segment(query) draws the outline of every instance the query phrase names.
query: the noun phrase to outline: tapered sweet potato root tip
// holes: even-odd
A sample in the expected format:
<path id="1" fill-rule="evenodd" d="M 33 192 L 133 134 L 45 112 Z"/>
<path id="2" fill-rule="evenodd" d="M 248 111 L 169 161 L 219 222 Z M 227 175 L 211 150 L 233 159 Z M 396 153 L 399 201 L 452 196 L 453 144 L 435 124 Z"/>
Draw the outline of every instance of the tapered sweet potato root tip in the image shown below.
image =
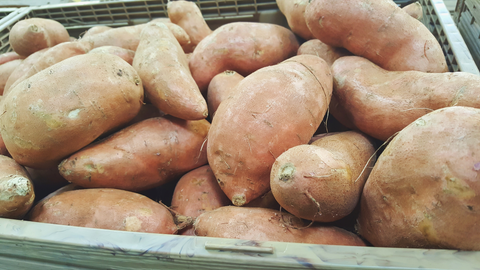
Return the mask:
<path id="1" fill-rule="evenodd" d="M 241 194 L 242 195 L 234 195 L 232 198 L 232 203 L 236 206 L 243 206 L 246 202 L 246 200 L 245 195 Z"/>

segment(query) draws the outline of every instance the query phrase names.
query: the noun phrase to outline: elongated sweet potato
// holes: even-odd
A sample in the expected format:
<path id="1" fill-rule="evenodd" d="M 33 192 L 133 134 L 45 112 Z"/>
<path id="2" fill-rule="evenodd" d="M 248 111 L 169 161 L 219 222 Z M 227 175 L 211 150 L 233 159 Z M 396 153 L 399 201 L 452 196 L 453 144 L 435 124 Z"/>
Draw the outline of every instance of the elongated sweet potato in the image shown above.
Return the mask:
<path id="1" fill-rule="evenodd" d="M 311 0 L 305 11 L 305 17 L 308 27 L 316 38 L 329 45 L 344 48 L 356 55 L 364 57 L 387 70 L 396 71 L 403 71 L 414 70 L 428 72 L 443 72 L 448 71 L 447 64 L 440 45 L 431 32 L 419 21 L 400 9 L 393 1 L 377 0 L 348 0 L 342 1 L 320 0 Z"/>
<path id="2" fill-rule="evenodd" d="M 194 2 L 188 1 L 168 1 L 167 7 L 168 17 L 170 18 L 171 22 L 178 25 L 185 30 L 190 38 L 191 42 L 190 46 L 184 47 L 186 53 L 192 52 L 199 43 L 199 42 L 212 33 L 212 31 L 209 27 L 205 21 L 199 8 Z"/>
<path id="3" fill-rule="evenodd" d="M 227 70 L 213 77 L 209 84 L 207 94 L 207 99 L 208 109 L 210 116 L 212 120 L 218 107 L 221 102 L 229 97 L 233 88 L 244 78 L 243 76 L 234 71 Z"/>
<path id="4" fill-rule="evenodd" d="M 190 58 L 189 64 L 192 75 L 198 85 L 200 90 L 205 93 L 212 78 L 216 75 L 227 70 L 234 70 L 243 76 L 246 76 L 255 71 L 263 67 L 276 64 L 296 54 L 299 44 L 293 32 L 281 26 L 266 23 L 236 22 L 226 24 L 218 28 L 211 34 L 202 40 L 195 49 Z"/>
<path id="5" fill-rule="evenodd" d="M 314 37 L 307 25 L 304 17 L 305 9 L 309 2 L 309 0 L 275 0 L 280 10 L 285 16 L 287 20 L 288 24 L 290 28 L 293 32 L 301 37 L 306 40 L 314 39 Z"/>
<path id="6" fill-rule="evenodd" d="M 359 233 L 375 246 L 390 247 L 435 248 L 469 250 L 480 251 L 480 234 L 477 227 L 480 222 L 480 124 L 480 109 L 456 106 L 437 110 L 419 118 L 402 130 L 387 146 L 375 165 L 367 181 L 363 191 L 358 225 Z"/>
<path id="7" fill-rule="evenodd" d="M 161 23 L 149 23 L 142 32 L 141 40 L 135 55 L 133 63 L 133 67 L 136 69 L 144 84 L 146 94 L 149 100 L 159 109 L 166 113 L 179 118 L 187 120 L 197 120 L 206 118 L 208 115 L 208 108 L 205 100 L 192 77 L 185 54 L 180 45 L 165 24 Z"/>
<path id="8" fill-rule="evenodd" d="M 8 157 L 0 155 L 0 217 L 8 218 L 21 219 L 29 211 L 33 204 L 35 198 L 35 194 L 33 184 L 26 170 L 14 160 Z"/>
<path id="9" fill-rule="evenodd" d="M 352 54 L 345 49 L 340 47 L 336 47 L 328 45 L 317 39 L 312 39 L 305 42 L 298 48 L 297 55 L 309 54 L 310 55 L 315 55 L 325 60 L 330 66 L 339 58 L 345 56 Z"/>
<path id="10" fill-rule="evenodd" d="M 210 125 L 207 120 L 191 121 L 182 120 L 172 117 L 159 117 L 145 120 L 126 128 L 103 140 L 87 147 L 65 159 L 59 166 L 60 174 L 69 181 L 84 187 L 98 187 L 115 188 L 134 191 L 140 191 L 159 186 L 175 179 L 188 171 L 206 164 L 206 150 L 204 145 Z"/>
<path id="11" fill-rule="evenodd" d="M 4 92 L 5 86 L 10 76 L 14 71 L 23 61 L 22 59 L 16 59 L 18 60 L 13 60 L 0 65 L 0 95 L 4 95 Z"/>
<path id="12" fill-rule="evenodd" d="M 4 89 L 4 93 L 9 91 L 8 90 L 12 87 L 10 86 L 14 83 L 21 77 L 31 69 L 34 65 L 42 56 L 48 49 L 49 48 L 45 48 L 32 54 L 25 58 L 23 62 L 14 70 L 8 78 L 5 84 Z"/>
<path id="13" fill-rule="evenodd" d="M 115 46 L 101 46 L 103 47 L 99 47 L 95 48 L 88 52 L 89 53 L 105 53 L 112 54 L 118 56 L 124 60 L 131 65 L 132 65 L 135 54 L 135 51 L 130 50 Z"/>
<path id="14" fill-rule="evenodd" d="M 241 206 L 269 191 L 271 167 L 278 156 L 291 147 L 308 142 L 318 127 L 325 114 L 330 100 L 332 85 L 330 68 L 326 62 L 318 57 L 307 55 L 293 57 L 277 65 L 261 69 L 248 76 L 238 84 L 234 95 L 220 104 L 212 123 L 208 138 L 207 154 L 209 163 L 222 189 L 232 201 L 234 205 Z"/>
<path id="15" fill-rule="evenodd" d="M 239 207 L 231 206 L 224 206 L 212 211 L 205 212 L 197 218 L 194 225 L 196 235 L 200 236 L 242 239 L 256 241 L 274 241 L 316 244 L 333 245 L 365 246 L 365 243 L 356 235 L 345 230 L 335 227 L 319 226 L 315 226 L 306 227 L 302 220 L 292 215 L 275 210 L 262 208 Z"/>
<path id="16" fill-rule="evenodd" d="M 277 158 L 271 170 L 271 190 L 278 203 L 290 213 L 300 218 L 322 222 L 330 222 L 338 220 L 350 214 L 357 205 L 365 182 L 375 161 L 374 156 L 375 149 L 368 137 L 356 131 L 347 131 L 349 132 L 331 133 L 325 134 L 310 145 L 301 145 L 290 148 Z"/>
<path id="17" fill-rule="evenodd" d="M 92 47 L 92 44 L 87 43 L 73 42 L 64 42 L 47 49 L 35 62 L 30 69 L 21 76 L 14 82 L 10 86 L 7 92 L 14 88 L 17 85 L 24 80 L 49 67 L 53 65 L 71 57 L 87 53 Z"/>
<path id="18" fill-rule="evenodd" d="M 437 109 L 456 105 L 461 106 L 480 107 L 480 77 L 469 73 L 460 72 L 446 73 L 427 73 L 415 71 L 397 72 L 388 71 L 381 68 L 364 58 L 356 56 L 349 56 L 338 59 L 332 67 L 334 82 L 334 88 L 330 110 L 332 115 L 346 126 L 353 126 L 371 136 L 384 141 L 423 115 Z"/>
<path id="19" fill-rule="evenodd" d="M 195 218 L 207 211 L 211 211 L 220 207 L 229 205 L 230 201 L 220 188 L 212 171 L 209 165 L 206 165 L 193 170 L 182 176 L 175 186 L 171 203 L 171 209 L 172 209 L 180 214 L 193 218 Z M 193 226 L 189 226 L 180 233 L 183 235 L 194 235 Z"/>
<path id="20" fill-rule="evenodd" d="M 70 41 L 70 37 L 67 31 L 63 25 L 56 21 L 51 19 L 37 18 L 30 18 L 16 22 L 9 33 L 9 42 L 14 51 L 20 55 L 27 56 L 42 49 L 52 47 L 60 43 Z"/>
<path id="21" fill-rule="evenodd" d="M 61 192 L 38 204 L 34 207 L 29 215 L 31 221 L 74 226 L 106 229 L 139 232 L 170 234 L 176 233 L 177 229 L 172 215 L 166 207 L 142 195 L 127 191 L 112 189 L 81 189 Z"/>
<path id="22" fill-rule="evenodd" d="M 131 120 L 138 112 L 143 102 L 143 87 L 140 79 L 133 67 L 117 56 L 107 54 L 101 55 L 86 54 L 71 57 L 44 70 L 21 82 L 6 96 L 1 104 L 0 129 L 2 137 L 8 150 L 14 159 L 20 164 L 38 169 L 56 166 L 62 159 L 87 145 L 104 133 Z"/>
<path id="23" fill-rule="evenodd" d="M 23 56 L 21 56 L 17 53 L 13 51 L 11 52 L 9 52 L 0 54 L 0 65 L 2 65 L 10 61 L 16 60 L 19 59 L 25 59 L 25 57 Z"/>

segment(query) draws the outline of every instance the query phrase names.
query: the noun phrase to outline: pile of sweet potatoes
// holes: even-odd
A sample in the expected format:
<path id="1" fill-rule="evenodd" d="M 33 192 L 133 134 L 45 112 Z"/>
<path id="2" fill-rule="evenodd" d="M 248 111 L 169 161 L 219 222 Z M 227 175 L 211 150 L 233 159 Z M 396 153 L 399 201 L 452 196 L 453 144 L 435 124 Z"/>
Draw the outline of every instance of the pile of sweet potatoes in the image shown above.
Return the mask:
<path id="1" fill-rule="evenodd" d="M 67 30 L 55 21 L 35 18 L 18 22 L 9 33 L 13 51 L 0 56 L 0 85 L 3 94 L 0 103 L 0 217 L 67 225 L 129 231 L 317 244 L 392 247 L 436 248 L 480 250 L 480 76 L 460 72 L 449 72 L 440 44 L 418 19 L 422 14 L 418 4 L 402 9 L 389 0 L 277 0 L 279 10 L 286 18 L 288 26 L 256 22 L 232 22 L 211 30 L 194 1 L 170 1 L 167 6 L 169 18 L 159 18 L 144 24 L 117 28 L 94 26 L 81 36 L 70 40 Z"/>

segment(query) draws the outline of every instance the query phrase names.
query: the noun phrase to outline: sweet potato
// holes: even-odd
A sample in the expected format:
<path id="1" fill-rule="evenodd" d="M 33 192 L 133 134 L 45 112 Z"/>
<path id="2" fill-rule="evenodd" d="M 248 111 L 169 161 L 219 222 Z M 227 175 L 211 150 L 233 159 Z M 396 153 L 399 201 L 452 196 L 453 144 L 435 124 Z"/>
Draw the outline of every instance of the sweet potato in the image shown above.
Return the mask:
<path id="1" fill-rule="evenodd" d="M 281 26 L 267 23 L 235 22 L 226 24 L 218 28 L 211 34 L 202 40 L 195 49 L 190 58 L 189 64 L 192 75 L 199 87 L 200 91 L 205 94 L 209 83 L 214 76 L 226 70 L 234 70 L 243 76 L 246 76 L 255 71 L 263 67 L 276 64 L 296 54 L 299 44 L 293 32 Z"/>
<path id="2" fill-rule="evenodd" d="M 311 0 L 305 11 L 305 17 L 308 27 L 316 38 L 329 45 L 337 47 L 343 47 L 354 54 L 368 59 L 386 70 L 397 71 L 403 71 L 414 70 L 428 72 L 443 72 L 448 71 L 447 64 L 440 45 L 431 32 L 419 21 L 400 9 L 393 1 L 375 0 L 348 0 L 342 1 L 320 0 Z"/>
<path id="3" fill-rule="evenodd" d="M 52 47 L 60 43 L 70 41 L 70 37 L 67 31 L 63 25 L 56 21 L 51 19 L 37 18 L 28 18 L 30 19 L 21 20 L 14 24 L 9 33 L 9 42 L 14 51 L 20 55 L 24 56 L 28 56 L 33 53 L 42 49 Z"/>
<path id="4" fill-rule="evenodd" d="M 161 23 L 149 23 L 142 32 L 140 43 L 136 52 L 132 66 L 136 69 L 144 84 L 146 94 L 151 102 L 159 109 L 167 114 L 186 120 L 197 120 L 206 118 L 208 115 L 208 108 L 205 100 L 192 77 L 185 54 L 180 45 L 165 24 Z"/>
<path id="5" fill-rule="evenodd" d="M 166 207 L 142 195 L 127 191 L 112 189 L 81 189 L 62 192 L 38 204 L 34 207 L 29 215 L 29 220 L 38 222 L 105 229 L 127 231 L 169 234 L 175 234 L 177 229 L 172 215 Z"/>
<path id="6" fill-rule="evenodd" d="M 4 95 L 4 89 L 9 77 L 14 71 L 23 61 L 22 59 L 16 59 L 18 60 L 13 60 L 0 65 L 0 95 Z"/>
<path id="7" fill-rule="evenodd" d="M 0 127 L 1 135 L 9 152 L 16 161 L 23 165 L 38 169 L 47 168 L 57 165 L 62 159 L 87 145 L 104 133 L 131 120 L 138 112 L 143 102 L 143 87 L 140 79 L 133 67 L 115 55 L 97 55 L 85 54 L 69 58 L 48 68 L 21 82 L 6 96 L 0 105 Z"/>
<path id="8" fill-rule="evenodd" d="M 338 47 L 334 47 L 326 44 L 317 39 L 312 39 L 305 42 L 298 48 L 297 55 L 309 54 L 310 55 L 315 55 L 323 59 L 331 66 L 335 61 L 337 59 L 344 56 L 351 55 L 346 49 Z"/>
<path id="9" fill-rule="evenodd" d="M 45 48 L 32 54 L 24 59 L 24 60 L 11 74 L 8 78 L 5 84 L 4 89 L 4 95 L 10 89 L 12 84 L 14 83 L 21 77 L 31 69 L 34 65 L 42 56 L 48 49 L 49 48 Z"/>
<path id="10" fill-rule="evenodd" d="M 332 115 L 346 126 L 353 126 L 371 136 L 384 141 L 423 115 L 437 109 L 456 105 L 461 106 L 480 107 L 480 76 L 462 72 L 444 73 L 427 73 L 415 71 L 394 72 L 385 70 L 381 68 L 364 58 L 355 56 L 347 56 L 337 60 L 332 67 L 334 82 L 334 88 L 330 110 Z"/>
<path id="11" fill-rule="evenodd" d="M 423 16 L 423 10 L 422 5 L 418 2 L 414 2 L 402 8 L 404 11 L 412 17 L 418 20 L 421 20 Z"/>
<path id="12" fill-rule="evenodd" d="M 244 78 L 243 76 L 234 71 L 227 70 L 213 77 L 208 86 L 207 97 L 208 110 L 210 115 L 210 119 L 214 119 L 213 118 L 218 107 L 221 102 L 229 97 L 233 88 Z"/>
<path id="13" fill-rule="evenodd" d="M 325 134 L 310 145 L 301 145 L 290 148 L 278 157 L 272 167 L 270 184 L 272 192 L 277 202 L 290 213 L 300 218 L 322 222 L 332 222 L 343 218 L 351 213 L 357 205 L 365 182 L 375 161 L 374 156 L 375 148 L 367 136 L 355 131 L 332 133 Z"/>
<path id="14" fill-rule="evenodd" d="M 35 62 L 30 69 L 21 76 L 14 82 L 12 83 L 7 92 L 14 88 L 17 85 L 24 80 L 49 67 L 64 60 L 77 55 L 85 54 L 92 48 L 92 44 L 75 42 L 64 42 L 47 49 Z"/>
<path id="15" fill-rule="evenodd" d="M 0 54 L 0 65 L 2 65 L 6 63 L 14 60 L 23 59 L 26 57 L 22 56 L 21 56 L 17 53 L 13 51 L 11 52 L 9 52 Z"/>
<path id="16" fill-rule="evenodd" d="M 21 219 L 29 210 L 32 206 L 35 198 L 35 194 L 33 184 L 28 174 L 25 169 L 12 159 L 6 156 L 0 155 L 0 217 L 7 218 Z"/>
<path id="17" fill-rule="evenodd" d="M 88 52 L 89 53 L 103 53 L 112 54 L 118 56 L 124 60 L 131 65 L 132 65 L 135 54 L 135 51 L 126 49 L 120 47 L 114 46 L 101 46 L 103 47 L 99 47 L 95 48 Z"/>
<path id="18" fill-rule="evenodd" d="M 248 76 L 238 84 L 234 95 L 221 103 L 212 122 L 208 137 L 207 155 L 209 163 L 222 189 L 232 201 L 234 205 L 241 206 L 266 193 L 270 188 L 270 173 L 271 167 L 278 156 L 291 147 L 308 142 L 318 127 L 325 114 L 330 100 L 332 85 L 330 68 L 326 62 L 318 57 L 307 55 L 293 57 L 277 65 L 261 69 Z"/>
<path id="19" fill-rule="evenodd" d="M 270 189 L 270 191 L 251 201 L 247 204 L 243 206 L 248 207 L 253 207 L 268 208 L 277 210 L 281 208 L 281 207 L 278 203 Z"/>
<path id="20" fill-rule="evenodd" d="M 175 179 L 188 171 L 206 164 L 206 155 L 205 142 L 210 125 L 207 120 L 189 121 L 183 120 L 172 117 L 159 117 L 145 120 L 126 128 L 103 140 L 87 147 L 65 159 L 59 166 L 60 174 L 68 181 L 84 187 L 98 187 L 115 188 L 134 191 L 140 191 L 159 186 Z"/>
<path id="21" fill-rule="evenodd" d="M 293 32 L 301 37 L 306 40 L 314 39 L 314 37 L 307 26 L 304 15 L 305 9 L 309 2 L 309 0 L 275 0 L 280 10 L 285 16 L 288 24 L 290 28 Z"/>
<path id="22" fill-rule="evenodd" d="M 206 212 L 198 217 L 194 223 L 196 235 L 201 236 L 240 239 L 255 241 L 273 241 L 315 244 L 334 245 L 365 246 L 365 243 L 356 235 L 345 230 L 335 227 L 319 226 L 315 226 L 306 227 L 302 220 L 292 215 L 275 210 L 262 208 L 239 207 L 231 206 L 224 206 L 212 211 Z"/>
<path id="23" fill-rule="evenodd" d="M 109 30 L 112 29 L 111 27 L 102 25 L 97 25 L 99 26 L 95 26 L 88 29 L 82 37 L 83 38 L 97 34 L 99 34 Z"/>
<path id="24" fill-rule="evenodd" d="M 230 201 L 220 188 L 212 171 L 209 165 L 206 165 L 193 170 L 182 176 L 176 185 L 171 202 L 171 209 L 172 209 L 182 215 L 194 218 L 207 211 L 211 211 L 220 207 L 229 205 Z M 191 226 L 181 232 L 182 235 L 194 235 L 193 227 Z"/>
<path id="25" fill-rule="evenodd" d="M 212 31 L 209 27 L 205 21 L 199 8 L 194 2 L 186 1 L 168 1 L 167 7 L 168 17 L 170 18 L 171 22 L 179 26 L 184 29 L 190 38 L 191 43 L 186 47 L 184 47 L 186 53 L 192 52 L 195 48 L 204 38 L 212 33 Z"/>
<path id="26" fill-rule="evenodd" d="M 363 190 L 358 226 L 359 233 L 375 246 L 388 247 L 433 248 L 470 250 L 480 251 L 480 234 L 477 227 L 480 222 L 480 173 L 480 109 L 457 106 L 437 110 L 419 118 L 398 133 L 381 154 L 370 175 Z"/>

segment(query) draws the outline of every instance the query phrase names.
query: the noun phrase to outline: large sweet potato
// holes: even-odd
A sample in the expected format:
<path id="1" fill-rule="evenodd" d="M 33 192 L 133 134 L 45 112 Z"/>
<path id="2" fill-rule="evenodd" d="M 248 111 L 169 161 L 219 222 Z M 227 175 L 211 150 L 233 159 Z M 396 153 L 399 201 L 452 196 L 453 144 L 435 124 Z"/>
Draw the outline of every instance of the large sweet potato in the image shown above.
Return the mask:
<path id="1" fill-rule="evenodd" d="M 471 250 L 480 251 L 480 233 L 478 229 L 480 222 L 480 109 L 457 106 L 437 110 L 419 118 L 402 130 L 388 145 L 380 156 L 367 181 L 363 191 L 358 225 L 359 233 L 375 246 L 388 247 L 433 248 Z"/>
<path id="2" fill-rule="evenodd" d="M 480 107 L 480 77 L 469 73 L 460 72 L 446 73 L 427 73 L 415 71 L 396 72 L 384 70 L 366 59 L 358 56 L 349 56 L 338 59 L 332 67 L 334 82 L 334 88 L 330 110 L 331 114 L 345 126 L 354 127 L 371 136 L 384 141 L 423 115 L 437 109 L 456 105 L 461 106 Z"/>
<path id="3" fill-rule="evenodd" d="M 26 57 L 22 56 L 21 56 L 17 53 L 13 51 L 11 52 L 9 52 L 0 54 L 0 65 L 2 65 L 10 61 L 21 59 L 23 59 Z"/>
<path id="4" fill-rule="evenodd" d="M 62 159 L 87 145 L 104 133 L 131 120 L 138 112 L 143 102 L 143 87 L 140 79 L 133 67 L 117 56 L 107 54 L 103 55 L 84 54 L 69 58 L 46 69 L 21 82 L 5 97 L 1 104 L 0 129 L 2 137 L 8 150 L 14 159 L 20 164 L 38 169 L 56 166 Z"/>
<path id="5" fill-rule="evenodd" d="M 131 65 L 132 65 L 135 54 L 135 51 L 130 50 L 115 46 L 102 46 L 93 49 L 88 52 L 93 54 L 96 53 L 105 54 L 103 53 L 112 54 L 118 56 L 124 60 Z"/>
<path id="6" fill-rule="evenodd" d="M 332 83 L 330 68 L 326 62 L 319 57 L 307 55 L 293 57 L 277 65 L 261 69 L 248 76 L 237 85 L 234 95 L 220 104 L 212 123 L 208 138 L 207 154 L 209 163 L 222 189 L 235 205 L 240 206 L 245 204 L 267 192 L 270 188 L 270 173 L 271 167 L 278 156 L 291 147 L 308 142 L 320 124 L 327 110 L 331 95 Z"/>
<path id="7" fill-rule="evenodd" d="M 236 22 L 226 24 L 218 28 L 211 34 L 202 40 L 195 49 L 190 58 L 189 65 L 193 76 L 203 94 L 206 92 L 210 80 L 216 75 L 227 70 L 234 70 L 240 74 L 246 76 L 255 71 L 263 67 L 276 64 L 296 54 L 299 44 L 293 32 L 281 26 L 267 23 Z"/>
<path id="8" fill-rule="evenodd" d="M 28 217 L 31 221 L 74 226 L 126 231 L 171 234 L 176 233 L 177 229 L 172 215 L 166 207 L 142 195 L 127 191 L 112 189 L 80 189 L 61 192 L 35 205 Z"/>
<path id="9" fill-rule="evenodd" d="M 308 27 L 316 38 L 329 45 L 339 47 L 343 47 L 354 54 L 366 58 L 387 70 L 398 71 L 414 70 L 428 72 L 444 72 L 448 70 L 445 58 L 440 45 L 431 32 L 421 22 L 407 14 L 392 1 L 378 0 L 346 0 L 342 1 L 320 0 L 311 0 L 305 11 L 305 17 Z"/>
<path id="10" fill-rule="evenodd" d="M 188 171 L 206 164 L 206 153 L 205 142 L 210 125 L 207 120 L 189 121 L 183 120 L 172 117 L 159 117 L 145 120 L 126 128 L 99 142 L 91 145 L 70 156 L 59 165 L 59 169 L 62 176 L 69 181 L 84 187 L 97 187 L 116 188 L 134 191 L 140 191 L 159 186 L 175 179 Z"/>

